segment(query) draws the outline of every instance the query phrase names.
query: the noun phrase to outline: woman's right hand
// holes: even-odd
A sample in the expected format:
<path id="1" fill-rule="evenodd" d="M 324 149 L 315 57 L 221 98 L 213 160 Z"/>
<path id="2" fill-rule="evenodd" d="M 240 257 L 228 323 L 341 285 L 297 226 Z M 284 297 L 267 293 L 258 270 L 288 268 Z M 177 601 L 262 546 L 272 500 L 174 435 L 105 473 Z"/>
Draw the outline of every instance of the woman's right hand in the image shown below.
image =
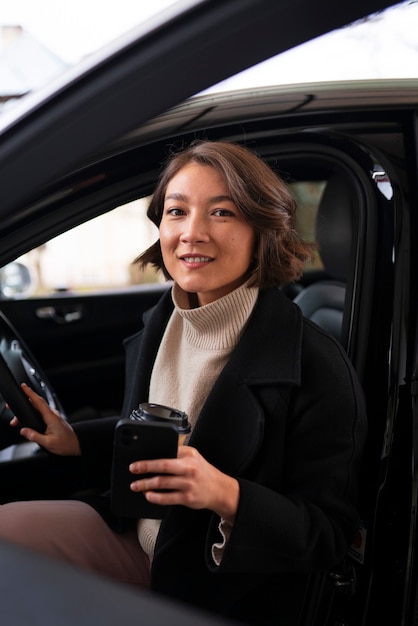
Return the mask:
<path id="1" fill-rule="evenodd" d="M 21 388 L 32 404 L 40 413 L 46 425 L 46 430 L 43 434 L 26 427 L 20 428 L 20 434 L 29 441 L 34 442 L 38 444 L 50 452 L 62 456 L 78 456 L 82 454 L 77 436 L 71 426 L 58 412 L 51 409 L 45 400 L 31 389 L 30 387 L 23 383 Z M 13 426 L 19 427 L 19 421 L 17 415 L 9 422 Z"/>

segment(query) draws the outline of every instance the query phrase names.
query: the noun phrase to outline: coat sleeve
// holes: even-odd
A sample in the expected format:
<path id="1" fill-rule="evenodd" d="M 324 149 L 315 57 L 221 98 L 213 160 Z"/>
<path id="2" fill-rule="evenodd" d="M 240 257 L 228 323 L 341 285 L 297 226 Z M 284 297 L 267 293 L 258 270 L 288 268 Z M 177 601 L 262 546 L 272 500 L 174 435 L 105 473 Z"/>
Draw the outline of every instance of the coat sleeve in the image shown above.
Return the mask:
<path id="1" fill-rule="evenodd" d="M 286 423 L 283 459 L 275 461 L 277 442 L 275 422 L 284 418 L 279 414 L 267 417 L 263 448 L 260 453 L 275 471 L 277 477 L 263 484 L 249 474 L 238 478 L 240 485 L 240 504 L 230 538 L 225 548 L 219 571 L 272 573 L 289 572 L 309 572 L 330 567 L 342 560 L 359 524 L 356 505 L 359 468 L 367 429 L 364 400 L 358 379 L 340 344 L 306 320 L 302 352 L 301 383 L 289 395 L 289 401 L 285 417 Z M 211 568 L 210 548 L 217 537 L 218 519 L 214 516 L 206 546 L 207 562 Z M 257 466 L 255 462 L 253 470 L 256 478 Z"/>

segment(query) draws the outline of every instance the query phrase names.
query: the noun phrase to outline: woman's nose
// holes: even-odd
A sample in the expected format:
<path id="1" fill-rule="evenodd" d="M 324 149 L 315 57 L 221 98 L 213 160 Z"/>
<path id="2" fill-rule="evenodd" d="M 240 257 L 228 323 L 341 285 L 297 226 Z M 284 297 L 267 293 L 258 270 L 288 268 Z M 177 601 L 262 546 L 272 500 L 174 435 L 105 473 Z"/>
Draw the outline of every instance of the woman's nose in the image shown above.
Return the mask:
<path id="1" fill-rule="evenodd" d="M 204 241 L 208 239 L 208 234 L 206 221 L 202 217 L 194 215 L 189 217 L 185 222 L 184 225 L 185 226 L 180 239 L 184 242 L 192 243 L 200 241 Z"/>

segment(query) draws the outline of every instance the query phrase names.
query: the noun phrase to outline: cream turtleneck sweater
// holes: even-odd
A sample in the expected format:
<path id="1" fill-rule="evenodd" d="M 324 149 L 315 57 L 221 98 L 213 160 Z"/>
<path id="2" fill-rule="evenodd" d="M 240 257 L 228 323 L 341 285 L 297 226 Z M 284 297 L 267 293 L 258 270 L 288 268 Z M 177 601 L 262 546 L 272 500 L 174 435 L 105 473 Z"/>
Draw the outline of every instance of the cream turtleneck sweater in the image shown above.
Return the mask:
<path id="1" fill-rule="evenodd" d="M 229 294 L 207 305 L 195 308 L 190 308 L 189 296 L 177 284 L 173 285 L 172 296 L 175 307 L 164 334 L 155 361 L 150 383 L 149 402 L 163 404 L 187 412 L 193 428 L 203 405 L 215 382 L 241 336 L 258 297 L 258 288 L 249 286 L 245 283 Z M 160 520 L 138 520 L 138 538 L 143 549 L 152 558 L 156 538 L 160 524 Z M 218 548 L 223 548 L 223 542 Z"/>

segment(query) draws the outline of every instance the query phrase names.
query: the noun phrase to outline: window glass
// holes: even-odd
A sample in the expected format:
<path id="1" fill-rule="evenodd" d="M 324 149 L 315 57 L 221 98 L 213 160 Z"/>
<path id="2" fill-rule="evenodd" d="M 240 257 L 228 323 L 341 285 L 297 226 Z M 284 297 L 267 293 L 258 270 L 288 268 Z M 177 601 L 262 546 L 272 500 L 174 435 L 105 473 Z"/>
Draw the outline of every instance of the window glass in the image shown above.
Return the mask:
<path id="1" fill-rule="evenodd" d="M 149 198 L 143 198 L 121 206 L 116 209 L 79 226 L 51 240 L 16 260 L 29 269 L 32 280 L 31 296 L 39 296 L 59 291 L 82 292 L 120 288 L 147 282 L 155 282 L 161 280 L 161 276 L 150 268 L 143 272 L 132 261 L 158 238 L 157 227 L 145 216 Z"/>
<path id="2" fill-rule="evenodd" d="M 319 205 L 326 185 L 326 181 L 318 181 L 299 181 L 291 183 L 290 186 L 297 203 L 297 208 L 295 224 L 296 229 L 305 241 L 316 242 L 316 223 Z M 306 264 L 305 270 L 308 271 L 320 270 L 324 268 L 318 251 L 316 252 L 311 261 Z"/>

